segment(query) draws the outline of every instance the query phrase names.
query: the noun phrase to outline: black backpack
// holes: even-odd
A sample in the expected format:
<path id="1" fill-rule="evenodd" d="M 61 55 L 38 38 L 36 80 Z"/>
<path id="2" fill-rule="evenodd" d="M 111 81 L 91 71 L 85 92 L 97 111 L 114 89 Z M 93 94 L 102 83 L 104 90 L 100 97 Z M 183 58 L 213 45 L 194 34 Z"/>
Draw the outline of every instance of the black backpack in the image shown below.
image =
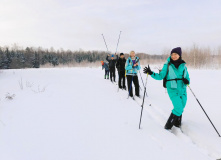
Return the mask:
<path id="1" fill-rule="evenodd" d="M 169 61 L 167 68 L 167 72 L 163 80 L 163 87 L 166 88 L 167 88 L 166 85 L 167 80 L 167 76 L 169 71 L 170 62 Z"/>

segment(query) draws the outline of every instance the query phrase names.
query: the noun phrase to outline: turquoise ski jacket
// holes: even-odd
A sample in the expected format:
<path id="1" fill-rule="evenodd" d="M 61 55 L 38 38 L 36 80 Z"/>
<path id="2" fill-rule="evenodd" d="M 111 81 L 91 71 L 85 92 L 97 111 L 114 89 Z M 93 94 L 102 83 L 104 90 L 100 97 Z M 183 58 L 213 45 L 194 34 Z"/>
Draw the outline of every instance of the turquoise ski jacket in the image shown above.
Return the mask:
<path id="1" fill-rule="evenodd" d="M 184 84 L 183 80 L 174 80 L 170 81 L 167 81 L 166 84 L 168 94 L 171 100 L 174 107 L 174 108 L 172 111 L 172 113 L 178 116 L 180 116 L 183 112 L 186 104 L 187 98 L 187 92 L 186 90 L 187 86 L 188 85 Z M 174 79 L 182 79 L 183 77 L 190 81 L 189 74 L 186 65 L 186 64 L 183 60 L 183 64 L 182 62 L 177 69 L 174 65 L 175 64 L 170 63 L 169 70 L 168 74 L 166 78 L 167 80 Z M 150 76 L 153 78 L 157 80 L 161 80 L 165 78 L 167 72 L 168 64 L 170 61 L 170 57 L 169 57 L 164 65 L 162 71 L 159 73 L 160 74 L 152 72 L 154 73 Z"/>
<path id="2" fill-rule="evenodd" d="M 133 66 L 133 62 L 130 56 L 127 60 L 125 65 L 126 75 L 134 75 L 132 76 L 137 75 L 138 69 L 139 71 L 141 67 L 140 66 L 139 57 L 135 57 L 136 63 L 138 62 L 138 66 L 134 67 Z"/>

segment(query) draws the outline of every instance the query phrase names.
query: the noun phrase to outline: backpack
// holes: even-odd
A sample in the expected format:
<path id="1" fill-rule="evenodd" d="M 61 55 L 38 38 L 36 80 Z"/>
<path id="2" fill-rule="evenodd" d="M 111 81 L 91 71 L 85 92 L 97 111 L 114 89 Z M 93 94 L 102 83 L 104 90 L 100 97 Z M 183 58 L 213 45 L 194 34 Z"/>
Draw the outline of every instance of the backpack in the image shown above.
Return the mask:
<path id="1" fill-rule="evenodd" d="M 109 62 L 106 62 L 107 64 L 108 69 L 110 69 L 109 64 Z"/>
<path id="2" fill-rule="evenodd" d="M 177 80 L 175 81 L 180 80 L 184 80 L 182 79 L 177 79 L 179 78 L 167 80 L 167 77 L 169 71 L 169 67 L 171 64 L 169 61 L 167 68 L 167 72 L 163 80 L 163 87 L 166 88 L 168 88 L 166 86 L 166 82 L 168 81 Z M 183 74 L 183 78 L 184 78 L 184 74 L 185 70 L 184 68 Z"/>
<path id="3" fill-rule="evenodd" d="M 167 76 L 169 71 L 170 62 L 169 62 L 167 67 L 167 71 L 165 76 L 163 80 L 163 87 L 166 88 L 167 88 L 166 85 L 167 80 Z"/>

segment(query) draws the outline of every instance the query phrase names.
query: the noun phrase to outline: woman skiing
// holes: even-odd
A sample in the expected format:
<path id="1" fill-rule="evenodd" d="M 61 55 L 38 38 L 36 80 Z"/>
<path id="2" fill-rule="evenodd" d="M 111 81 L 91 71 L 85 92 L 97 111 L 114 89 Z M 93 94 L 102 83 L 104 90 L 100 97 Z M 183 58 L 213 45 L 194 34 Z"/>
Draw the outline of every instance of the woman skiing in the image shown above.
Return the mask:
<path id="1" fill-rule="evenodd" d="M 108 63 L 107 63 L 103 61 L 101 61 L 102 66 L 102 70 L 105 69 L 105 72 L 104 79 L 107 79 L 105 78 L 109 79 L 109 70 Z"/>
<path id="2" fill-rule="evenodd" d="M 135 89 L 135 95 L 138 97 L 140 97 L 139 90 L 139 82 L 137 74 L 138 70 L 140 70 L 140 66 L 139 57 L 137 57 L 135 56 L 135 52 L 133 51 L 130 52 L 130 56 L 127 60 L 125 65 L 127 80 L 128 85 L 128 89 L 130 97 L 133 97 L 133 91 L 132 82 L 134 83 Z"/>
<path id="3" fill-rule="evenodd" d="M 157 80 L 161 80 L 164 79 L 166 89 L 171 100 L 173 105 L 173 109 L 171 114 L 164 128 L 167 129 L 171 129 L 174 124 L 177 128 L 181 126 L 182 114 L 184 110 L 186 104 L 187 98 L 186 86 L 190 83 L 189 73 L 188 73 L 185 61 L 182 60 L 182 51 L 180 47 L 178 47 L 173 49 L 172 48 L 171 55 L 167 60 L 167 61 L 164 65 L 162 70 L 159 74 L 157 73 L 152 72 L 149 66 L 144 68 L 144 73 L 147 74 L 147 73 L 151 75 L 151 77 Z"/>

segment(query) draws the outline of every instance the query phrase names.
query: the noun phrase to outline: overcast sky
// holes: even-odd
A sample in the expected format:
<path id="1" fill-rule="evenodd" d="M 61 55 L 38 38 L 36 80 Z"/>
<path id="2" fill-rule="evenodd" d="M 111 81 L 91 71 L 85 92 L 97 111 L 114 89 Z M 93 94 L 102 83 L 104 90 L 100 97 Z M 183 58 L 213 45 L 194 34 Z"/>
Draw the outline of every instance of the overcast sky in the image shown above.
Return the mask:
<path id="1" fill-rule="evenodd" d="M 104 33 L 109 50 L 115 53 L 119 32 L 122 31 L 119 47 L 119 52 L 128 52 L 131 50 L 153 54 L 160 54 L 165 48 L 170 49 L 179 46 L 183 47 L 190 46 L 194 43 L 199 45 L 213 48 L 221 45 L 221 0 L 199 0 L 197 1 L 189 0 L 113 0 L 24 0 L 0 0 L 0 46 L 16 44 L 23 46 L 32 46 L 36 47 L 40 46 L 46 48 L 54 47 L 56 49 L 61 48 L 75 50 L 81 49 L 86 50 L 106 50 L 101 34 Z"/>

